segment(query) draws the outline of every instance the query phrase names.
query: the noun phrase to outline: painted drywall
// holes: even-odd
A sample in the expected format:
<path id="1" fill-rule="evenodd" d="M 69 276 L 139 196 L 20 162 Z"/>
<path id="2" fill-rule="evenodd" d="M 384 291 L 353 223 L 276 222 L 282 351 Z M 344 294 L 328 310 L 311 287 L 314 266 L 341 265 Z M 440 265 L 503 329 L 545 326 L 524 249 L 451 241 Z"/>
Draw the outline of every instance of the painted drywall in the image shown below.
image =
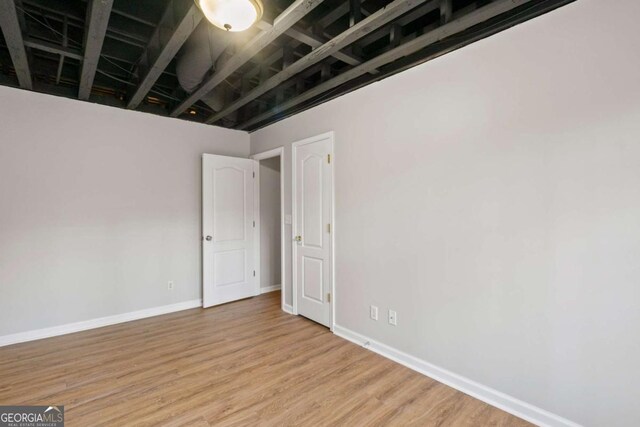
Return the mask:
<path id="1" fill-rule="evenodd" d="M 201 298 L 201 154 L 206 153 L 247 157 L 250 137 L 245 133 L 4 87 L 0 87 L 0 336 L 162 306 Z M 168 292 L 168 281 L 174 281 L 175 289 Z"/>
<path id="2" fill-rule="evenodd" d="M 260 274 L 261 288 L 269 288 L 281 284 L 281 233 L 280 178 L 280 156 L 261 160 L 259 170 L 260 180 Z"/>
<path id="3" fill-rule="evenodd" d="M 285 207 L 291 213 L 291 142 L 335 130 L 336 222 L 336 324 L 586 426 L 640 425 L 640 368 L 640 41 L 640 2 L 580 0 L 561 9 L 250 134 L 252 154 L 284 145 Z M 392 328 L 385 320 L 387 309 L 398 311 L 398 326 Z M 378 322 L 369 319 L 369 304 L 376 304 L 383 314 Z"/>

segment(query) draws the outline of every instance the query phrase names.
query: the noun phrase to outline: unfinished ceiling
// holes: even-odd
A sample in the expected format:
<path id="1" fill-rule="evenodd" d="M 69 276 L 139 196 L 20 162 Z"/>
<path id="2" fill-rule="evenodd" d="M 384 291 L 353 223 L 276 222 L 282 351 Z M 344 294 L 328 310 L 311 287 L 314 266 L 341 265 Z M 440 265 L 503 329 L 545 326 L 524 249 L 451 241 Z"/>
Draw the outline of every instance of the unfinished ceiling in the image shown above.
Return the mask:
<path id="1" fill-rule="evenodd" d="M 228 33 L 209 24 L 192 0 L 0 0 L 0 84 L 226 127 L 251 131 L 451 51 L 566 4 L 575 0 L 298 0 L 265 0 L 265 15 L 255 27 L 243 33 Z"/>

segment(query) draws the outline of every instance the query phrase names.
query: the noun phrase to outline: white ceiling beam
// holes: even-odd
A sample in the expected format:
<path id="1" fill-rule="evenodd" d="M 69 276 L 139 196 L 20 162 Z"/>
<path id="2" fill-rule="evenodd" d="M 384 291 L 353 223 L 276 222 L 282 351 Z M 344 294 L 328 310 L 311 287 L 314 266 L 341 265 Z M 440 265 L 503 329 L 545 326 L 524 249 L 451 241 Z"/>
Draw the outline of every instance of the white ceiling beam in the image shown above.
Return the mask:
<path id="1" fill-rule="evenodd" d="M 14 0 L 0 0 L 0 23 L 6 44 L 8 48 L 20 86 L 23 88 L 31 90 L 33 86 L 25 45 L 16 7 Z"/>
<path id="2" fill-rule="evenodd" d="M 107 29 L 113 3 L 113 0 L 90 0 L 87 6 L 87 15 L 84 42 L 84 57 L 82 62 L 78 98 L 84 100 L 88 100 L 90 95 Z"/>

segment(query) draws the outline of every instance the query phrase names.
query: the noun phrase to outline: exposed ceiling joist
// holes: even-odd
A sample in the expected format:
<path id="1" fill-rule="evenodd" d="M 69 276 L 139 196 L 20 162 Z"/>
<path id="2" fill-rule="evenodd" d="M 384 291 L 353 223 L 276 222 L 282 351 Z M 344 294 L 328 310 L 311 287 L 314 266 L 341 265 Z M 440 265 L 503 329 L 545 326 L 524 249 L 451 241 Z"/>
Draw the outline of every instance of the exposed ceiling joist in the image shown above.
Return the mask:
<path id="1" fill-rule="evenodd" d="M 114 8 L 113 7 L 112 12 L 114 15 L 118 15 L 141 24 L 151 27 L 156 27 L 156 24 L 145 19 L 141 19 L 140 17 L 136 16 L 131 13 L 128 13 Z"/>
<path id="2" fill-rule="evenodd" d="M 322 37 L 316 35 L 304 29 L 292 27 L 287 30 L 285 34 L 293 39 L 309 46 L 314 49 L 319 47 L 327 41 Z M 342 61 L 350 65 L 358 65 L 363 62 L 354 55 L 346 52 L 338 51 L 332 55 Z M 265 21 L 259 21 L 258 27 L 263 30 L 268 30 L 272 25 Z"/>
<path id="3" fill-rule="evenodd" d="M 0 23 L 6 44 L 8 48 L 20 86 L 23 88 L 32 90 L 33 86 L 29 65 L 28 58 L 25 47 L 21 28 L 16 7 L 14 0 L 0 0 Z"/>
<path id="4" fill-rule="evenodd" d="M 498 0 L 480 8 L 475 11 L 454 20 L 438 28 L 384 53 L 362 64 L 310 89 L 298 96 L 280 105 L 241 124 L 238 128 L 245 130 L 275 115 L 287 110 L 339 86 L 366 73 L 371 69 L 380 67 L 384 65 L 416 52 L 434 43 L 502 14 L 535 0 Z"/>
<path id="5" fill-rule="evenodd" d="M 334 22 L 350 12 L 350 3 L 347 1 L 342 3 L 335 8 L 319 21 L 319 26 L 324 27 Z M 362 3 L 367 0 L 360 0 L 361 4 Z"/>
<path id="6" fill-rule="evenodd" d="M 351 27 L 355 25 L 362 20 L 363 14 L 362 12 L 360 0 L 349 0 L 349 26 Z"/>
<path id="7" fill-rule="evenodd" d="M 452 0 L 441 0 L 440 9 L 440 24 L 444 24 L 450 21 L 452 16 Z"/>
<path id="8" fill-rule="evenodd" d="M 84 28 L 84 20 L 81 16 L 65 10 L 62 6 L 58 7 L 47 7 L 38 3 L 25 3 L 25 11 L 31 14 L 36 14 L 44 16 L 46 11 L 46 19 L 52 21 L 63 22 L 66 18 L 69 27 L 78 28 Z M 142 48 L 146 47 L 145 42 L 139 35 L 132 34 L 113 28 L 108 28 L 105 38 L 118 41 L 127 45 Z M 59 4 L 65 4 L 65 1 Z"/>
<path id="9" fill-rule="evenodd" d="M 24 41 L 25 46 L 44 51 L 66 57 L 82 61 L 84 57 L 80 50 L 57 45 L 53 43 L 34 39 L 26 37 Z"/>
<path id="10" fill-rule="evenodd" d="M 132 94 L 126 108 L 134 109 L 139 105 L 185 42 L 199 24 L 202 18 L 202 14 L 193 2 L 185 2 L 181 0 L 171 0 L 146 49 L 143 53 L 138 64 L 138 74 L 140 78 L 140 83 Z"/>
<path id="11" fill-rule="evenodd" d="M 310 66 L 321 61 L 335 52 L 340 50 L 375 30 L 397 18 L 408 11 L 413 9 L 427 0 L 395 0 L 390 4 L 367 17 L 340 34 L 283 70 L 231 104 L 218 113 L 207 119 L 206 123 L 214 123 L 224 117 L 269 91 Z M 428 0 L 434 2 L 438 2 L 441 0 Z M 368 69 L 368 73 L 376 67 Z"/>
<path id="12" fill-rule="evenodd" d="M 440 4 L 437 2 L 429 2 L 417 7 L 397 20 L 394 24 L 400 27 L 407 25 L 415 20 L 420 18 L 439 8 Z M 360 42 L 362 45 L 367 45 L 388 34 L 390 35 L 393 30 L 393 27 L 387 29 L 383 27 L 364 37 Z"/>
<path id="13" fill-rule="evenodd" d="M 104 40 L 113 3 L 113 0 L 90 0 L 87 7 L 87 24 L 85 29 L 84 54 L 81 71 L 78 98 L 84 100 L 88 100 L 91 90 L 98 65 L 100 54 Z"/>
<path id="14" fill-rule="evenodd" d="M 51 42 L 35 39 L 27 36 L 24 40 L 24 46 L 58 55 L 64 57 L 74 59 L 80 61 L 84 60 L 84 56 L 80 50 L 74 48 L 57 45 Z M 110 59 L 132 65 L 132 63 L 125 59 L 102 53 L 101 56 Z"/>
<path id="15" fill-rule="evenodd" d="M 61 80 L 64 64 L 65 59 L 65 55 L 61 54 L 59 60 L 58 67 L 56 75 L 56 84 L 59 84 Z M 69 39 L 68 38 L 68 19 L 65 17 L 63 20 L 63 39 L 62 44 L 63 48 L 67 48 Z"/>
<path id="16" fill-rule="evenodd" d="M 321 18 L 316 23 L 319 28 L 324 28 L 332 24 L 343 16 L 349 12 L 349 7 L 343 3 Z M 264 64 L 271 65 L 282 58 L 282 50 L 277 50 L 264 60 Z M 244 77 L 254 78 L 260 71 L 260 67 L 255 67 L 243 76 Z M 302 42 L 295 40 L 289 45 L 295 50 Z M 308 28 L 306 32 L 308 33 L 312 31 L 312 27 Z M 264 25 L 262 20 L 259 25 Z M 269 27 L 265 28 L 268 29 L 271 24 L 266 23 Z M 362 3 L 367 0 L 361 0 Z M 360 62 L 354 65 L 359 65 Z M 370 74 L 375 74 L 375 71 Z M 337 59 L 336 55 L 333 56 Z"/>
<path id="17" fill-rule="evenodd" d="M 262 62 L 264 63 L 262 64 L 271 65 L 283 58 L 283 50 L 276 50 Z M 247 76 L 251 78 L 255 77 L 260 71 L 260 66 L 258 66 L 247 72 L 243 78 Z M 305 44 L 293 37 L 287 33 L 285 33 L 295 40 L 291 42 L 290 47 L 295 50 L 296 48 L 302 44 Z M 331 23 L 324 19 L 319 20 L 320 26 L 324 26 L 323 22 L 328 24 Z M 260 26 L 265 25 L 267 30 L 271 24 L 266 23 L 266 26 L 261 20 Z M 312 30 L 309 28 L 305 31 L 308 33 Z M 362 63 L 358 60 L 358 64 Z M 300 57 L 303 55 L 299 55 Z"/>
<path id="18" fill-rule="evenodd" d="M 266 31 L 263 31 L 250 40 L 241 50 L 222 65 L 220 69 L 207 79 L 189 96 L 170 113 L 173 118 L 178 116 L 218 85 L 265 47 L 271 43 L 322 2 L 324 0 L 297 0 L 275 19 L 273 27 Z"/>

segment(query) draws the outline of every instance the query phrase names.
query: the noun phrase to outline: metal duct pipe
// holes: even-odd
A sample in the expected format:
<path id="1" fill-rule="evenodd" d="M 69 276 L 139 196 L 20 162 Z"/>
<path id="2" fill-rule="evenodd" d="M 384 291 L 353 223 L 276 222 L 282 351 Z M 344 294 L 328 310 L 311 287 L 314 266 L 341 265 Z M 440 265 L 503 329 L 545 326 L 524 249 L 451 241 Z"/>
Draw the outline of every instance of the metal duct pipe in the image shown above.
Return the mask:
<path id="1" fill-rule="evenodd" d="M 191 35 L 182 48 L 176 62 L 176 74 L 180 85 L 188 94 L 196 90 L 205 77 L 211 70 L 215 69 L 215 65 L 220 56 L 232 41 L 232 34 L 218 29 L 203 21 Z M 221 110 L 224 106 L 224 90 L 223 86 L 218 86 L 201 99 L 216 112 Z"/>

